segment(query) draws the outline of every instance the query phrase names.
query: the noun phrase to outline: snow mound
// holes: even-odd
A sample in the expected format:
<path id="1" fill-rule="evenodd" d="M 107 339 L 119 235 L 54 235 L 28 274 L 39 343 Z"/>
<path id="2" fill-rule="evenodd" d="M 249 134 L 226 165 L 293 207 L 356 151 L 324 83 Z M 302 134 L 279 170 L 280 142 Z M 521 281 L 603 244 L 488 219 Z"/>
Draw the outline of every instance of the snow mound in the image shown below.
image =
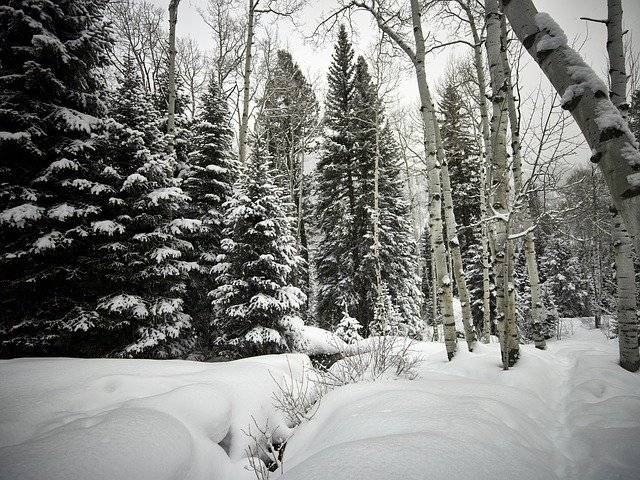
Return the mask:
<path id="1" fill-rule="evenodd" d="M 438 479 L 504 479 L 508 478 L 546 480 L 573 478 L 581 480 L 611 478 L 636 480 L 640 471 L 640 376 L 622 370 L 617 364 L 616 343 L 605 339 L 599 331 L 586 330 L 577 320 L 572 338 L 551 343 L 545 352 L 524 345 L 518 366 L 506 372 L 500 369 L 498 344 L 480 345 L 470 354 L 464 342 L 459 341 L 459 352 L 452 362 L 446 362 L 443 344 L 417 343 L 412 345 L 413 354 L 422 357 L 418 379 L 411 381 L 399 379 L 349 385 L 334 390 L 324 397 L 315 416 L 298 429 L 287 445 L 283 478 L 287 480 L 386 480 L 394 477 L 405 480 Z"/>
<path id="2" fill-rule="evenodd" d="M 245 453 L 249 440 L 244 433 L 253 422 L 288 433 L 289 428 L 283 415 L 272 406 L 277 381 L 298 378 L 310 370 L 310 362 L 304 354 L 259 357 L 231 362 L 211 363 L 175 361 L 101 359 L 20 359 L 0 362 L 0 433 L 0 478 L 7 480 L 135 479 L 140 480 L 238 480 L 255 478 L 246 468 Z"/>

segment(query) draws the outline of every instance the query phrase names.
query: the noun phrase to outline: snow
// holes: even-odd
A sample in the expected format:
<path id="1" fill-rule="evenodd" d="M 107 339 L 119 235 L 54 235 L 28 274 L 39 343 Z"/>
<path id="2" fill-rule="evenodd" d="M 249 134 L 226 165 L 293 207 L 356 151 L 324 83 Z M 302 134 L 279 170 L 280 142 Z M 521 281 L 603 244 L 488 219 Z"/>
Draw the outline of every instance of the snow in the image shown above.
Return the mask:
<path id="1" fill-rule="evenodd" d="M 233 362 L 209 363 L 174 361 L 94 359 L 23 359 L 0 361 L 0 479 L 27 479 L 248 480 L 256 477 L 246 469 L 246 452 L 251 441 L 245 434 L 251 425 L 268 426 L 276 438 L 288 438 L 281 470 L 269 476 L 283 480 L 494 479 L 546 480 L 565 479 L 594 480 L 608 478 L 636 480 L 640 467 L 640 374 L 626 372 L 617 365 L 617 340 L 609 340 L 598 330 L 587 329 L 579 319 L 565 319 L 574 335 L 560 341 L 549 341 L 546 352 L 524 345 L 518 365 L 506 372 L 500 368 L 498 344 L 480 345 L 470 354 L 461 340 L 456 358 L 447 363 L 443 343 L 417 342 L 411 345 L 411 355 L 422 360 L 417 366 L 415 381 L 384 374 L 379 380 L 341 386 L 325 394 L 299 427 L 292 429 L 289 418 L 274 407 L 278 381 L 302 380 L 311 368 L 308 356 L 297 354 L 256 357 Z M 330 346 L 336 336 L 320 328 L 305 326 L 304 333 L 310 350 Z M 358 350 L 375 344 L 375 338 L 358 342 Z"/>
<path id="2" fill-rule="evenodd" d="M 311 368 L 307 356 L 293 354 L 261 357 L 224 363 L 107 359 L 20 359 L 0 362 L 0 404 L 0 477 L 4 480 L 88 480 L 124 479 L 147 480 L 244 480 L 255 478 L 245 467 L 244 453 L 249 441 L 243 432 L 253 421 L 279 428 L 285 434 L 288 430 L 283 415 L 272 406 L 272 396 L 276 388 L 276 381 L 300 377 Z"/>
<path id="3" fill-rule="evenodd" d="M 0 214 L 0 224 L 9 224 L 17 228 L 24 228 L 27 223 L 33 222 L 39 220 L 43 216 L 44 208 L 28 203 L 1 211 Z"/>
<path id="4" fill-rule="evenodd" d="M 464 342 L 459 342 L 459 352 L 452 362 L 447 362 L 442 343 L 418 343 L 413 346 L 414 354 L 422 358 L 416 380 L 391 379 L 370 383 L 348 385 L 332 391 L 323 398 L 318 410 L 309 422 L 302 425 L 287 443 L 283 480 L 386 480 L 390 478 L 415 479 L 483 479 L 508 478 L 549 480 L 558 479 L 637 479 L 640 468 L 640 375 L 627 372 L 618 367 L 616 342 L 607 340 L 598 330 L 588 330 L 578 323 L 571 339 L 550 343 L 547 352 L 524 345 L 518 366 L 506 372 L 500 369 L 498 344 L 480 345 L 470 354 Z"/>
<path id="5" fill-rule="evenodd" d="M 550 15 L 544 12 L 540 12 L 535 15 L 534 20 L 539 29 L 545 31 L 546 33 L 537 44 L 537 51 L 555 50 L 561 46 L 567 46 L 567 37 L 562 29 L 554 20 Z"/>
<path id="6" fill-rule="evenodd" d="M 105 234 L 111 236 L 117 233 L 123 234 L 126 228 L 121 224 L 117 222 L 110 220 L 102 220 L 93 222 L 92 222 L 91 226 L 94 232 L 99 233 Z"/>
<path id="7" fill-rule="evenodd" d="M 306 325 L 302 327 L 301 335 L 305 346 L 305 352 L 310 355 L 330 355 L 342 352 L 346 347 L 346 343 L 337 335 L 327 330 L 313 326 Z"/>

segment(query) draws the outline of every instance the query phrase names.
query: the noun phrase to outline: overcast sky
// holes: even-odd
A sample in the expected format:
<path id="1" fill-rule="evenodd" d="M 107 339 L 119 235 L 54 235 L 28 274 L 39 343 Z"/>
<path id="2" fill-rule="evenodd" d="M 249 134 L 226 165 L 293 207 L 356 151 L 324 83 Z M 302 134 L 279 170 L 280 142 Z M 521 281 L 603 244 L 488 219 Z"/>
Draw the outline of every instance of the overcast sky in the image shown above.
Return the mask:
<path id="1" fill-rule="evenodd" d="M 277 37 L 282 46 L 289 49 L 302 69 L 322 90 L 333 50 L 335 34 L 319 44 L 306 39 L 318 24 L 336 4 L 335 0 L 313 0 L 296 17 L 297 26 L 293 26 L 289 21 L 281 21 L 277 26 L 265 19 L 261 28 L 268 28 L 273 32 L 277 27 Z M 606 70 L 606 29 L 605 25 L 583 21 L 578 17 L 606 18 L 606 0 L 533 0 L 539 11 L 547 11 L 562 27 L 570 40 L 577 38 L 580 44 L 586 40 L 581 49 L 582 56 L 603 77 Z M 198 10 L 206 5 L 207 0 L 181 0 L 177 35 L 194 37 L 205 51 L 212 47 L 209 28 L 200 17 Z M 352 19 L 354 34 L 353 43 L 357 54 L 364 54 L 370 50 L 377 31 L 368 13 L 359 11 Z M 440 79 L 450 58 L 464 54 L 469 47 L 461 46 L 440 50 L 429 56 L 427 67 L 430 84 L 434 86 Z M 625 28 L 630 30 L 636 46 L 640 49 L 640 0 L 623 0 Z M 410 105 L 417 103 L 417 88 L 410 70 L 403 79 L 399 93 L 401 104 Z M 539 69 L 526 54 L 528 64 L 523 70 L 522 79 L 525 90 L 535 88 L 541 81 L 548 86 Z M 151 0 L 165 9 L 170 0 Z M 582 149 L 580 157 L 588 157 L 588 149 Z M 440 40 L 446 40 L 445 36 L 439 35 Z"/>

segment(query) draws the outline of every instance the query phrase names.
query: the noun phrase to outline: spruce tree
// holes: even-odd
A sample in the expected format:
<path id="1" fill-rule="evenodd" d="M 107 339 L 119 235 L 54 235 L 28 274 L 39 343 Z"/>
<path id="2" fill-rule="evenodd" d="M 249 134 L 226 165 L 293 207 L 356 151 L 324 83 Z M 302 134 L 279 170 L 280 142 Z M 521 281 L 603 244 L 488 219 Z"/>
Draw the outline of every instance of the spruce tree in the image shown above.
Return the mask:
<path id="1" fill-rule="evenodd" d="M 214 310 L 214 328 L 217 334 L 216 342 L 222 350 L 229 349 L 228 354 L 244 356 L 265 353 L 274 353 L 300 348 L 300 308 L 305 302 L 305 294 L 291 283 L 292 275 L 302 262 L 296 251 L 295 239 L 292 233 L 290 211 L 291 207 L 286 194 L 275 179 L 272 164 L 262 145 L 258 144 L 240 177 L 232 197 L 225 205 L 223 251 L 212 270 L 218 286 L 211 293 Z"/>
<path id="2" fill-rule="evenodd" d="M 181 217 L 181 213 L 190 198 L 179 187 L 179 181 L 173 176 L 176 162 L 175 157 L 166 153 L 167 138 L 158 130 L 159 116 L 150 97 L 144 90 L 132 61 L 128 61 L 124 78 L 110 100 L 110 118 L 105 133 L 98 139 L 95 156 L 106 162 L 112 190 L 116 192 L 110 200 L 113 220 L 105 221 L 99 266 L 101 274 L 110 282 L 110 293 L 100 298 L 97 306 L 102 330 L 99 344 L 112 349 L 111 354 L 130 356 L 178 356 L 185 352 L 180 340 L 191 327 L 190 316 L 185 312 L 184 301 L 189 273 L 199 267 L 197 263 L 189 260 L 187 256 L 193 247 L 183 236 L 200 228 L 202 222 Z"/>
<path id="3" fill-rule="evenodd" d="M 456 221 L 460 227 L 469 227 L 478 221 L 480 217 L 480 176 L 481 162 L 468 127 L 473 120 L 463 109 L 463 100 L 458 87 L 450 77 L 441 92 L 441 98 L 439 106 L 441 116 L 440 127 L 442 142 L 446 155 L 451 183 L 454 209 Z M 474 228 L 463 228 L 459 237 L 461 244 L 461 250 L 465 251 L 468 246 L 478 242 L 474 235 Z"/>
<path id="4" fill-rule="evenodd" d="M 107 0 L 69 0 L 61 3 L 43 0 L 15 0 L 0 7 L 0 170 L 3 179 L 0 186 L 0 304 L 1 315 L 0 332 L 2 356 L 26 353 L 61 353 L 70 351 L 67 336 L 76 329 L 82 329 L 92 322 L 92 302 L 99 287 L 92 271 L 92 232 L 100 227 L 99 220 L 112 192 L 101 180 L 101 166 L 89 160 L 93 145 L 92 135 L 105 111 L 99 95 L 103 85 L 96 71 L 107 64 L 111 42 L 103 15 Z"/>
<path id="5" fill-rule="evenodd" d="M 325 105 L 325 131 L 322 155 L 317 165 L 316 196 L 316 216 L 319 233 L 318 246 L 315 259 L 318 282 L 316 313 L 320 324 L 329 328 L 335 325 L 342 316 L 343 304 L 357 318 L 362 316 L 359 311 L 358 296 L 352 279 L 359 268 L 358 248 L 360 240 L 354 227 L 356 220 L 355 204 L 356 188 L 356 168 L 353 157 L 355 138 L 352 114 L 354 89 L 353 82 L 354 71 L 352 46 L 349 41 L 345 27 L 341 26 L 329 69 L 328 82 L 328 92 Z"/>
<path id="6" fill-rule="evenodd" d="M 409 207 L 403 193 L 403 183 L 400 175 L 398 147 L 390 131 L 386 126 L 382 104 L 363 57 L 358 57 L 354 79 L 354 124 L 356 128 L 354 154 L 357 164 L 358 181 L 356 188 L 356 235 L 360 238 L 358 255 L 361 259 L 354 281 L 360 294 L 360 321 L 366 328 L 376 317 L 375 308 L 376 302 L 384 302 L 388 323 L 396 325 L 394 333 L 403 332 L 412 336 L 419 335 L 422 329 L 420 314 L 420 291 L 414 240 L 409 219 Z M 379 155 L 378 185 L 380 225 L 379 237 L 380 247 L 379 260 L 385 299 L 378 299 L 375 282 L 375 262 L 373 244 L 375 154 Z"/>
<path id="7" fill-rule="evenodd" d="M 259 116 L 257 120 L 263 135 L 266 150 L 271 157 L 286 190 L 289 194 L 297 216 L 296 238 L 299 246 L 299 254 L 309 263 L 305 203 L 306 187 L 302 164 L 303 158 L 310 152 L 319 121 L 319 106 L 313 89 L 288 51 L 279 49 L 276 58 L 275 67 L 270 75 L 266 85 Z M 308 294 L 309 280 L 307 269 L 302 269 L 294 281 L 304 292 Z"/>
<path id="8" fill-rule="evenodd" d="M 200 268 L 192 272 L 188 292 L 188 310 L 192 316 L 198 337 L 203 341 L 201 346 L 207 348 L 210 344 L 211 302 L 207 295 L 215 286 L 210 270 L 213 266 L 217 255 L 221 253 L 221 245 L 223 225 L 223 206 L 231 197 L 239 168 L 236 157 L 232 152 L 233 133 L 229 125 L 229 118 L 226 101 L 212 74 L 206 93 L 201 97 L 201 108 L 194 125 L 192 138 L 191 153 L 189 157 L 188 170 L 184 172 L 183 188 L 191 199 L 187 211 L 188 217 L 199 219 L 203 225 L 187 238 L 194 246 L 193 255 Z"/>

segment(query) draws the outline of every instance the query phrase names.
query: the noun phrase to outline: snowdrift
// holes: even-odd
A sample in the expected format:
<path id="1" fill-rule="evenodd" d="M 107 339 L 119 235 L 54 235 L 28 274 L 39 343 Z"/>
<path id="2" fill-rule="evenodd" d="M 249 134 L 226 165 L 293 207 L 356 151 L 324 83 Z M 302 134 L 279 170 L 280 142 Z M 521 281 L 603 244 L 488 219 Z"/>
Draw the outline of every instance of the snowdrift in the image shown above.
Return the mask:
<path id="1" fill-rule="evenodd" d="M 191 480 L 252 479 L 254 474 L 246 470 L 245 450 L 249 440 L 244 433 L 255 422 L 280 430 L 283 437 L 289 434 L 285 418 L 274 408 L 272 396 L 276 386 L 275 382 L 299 378 L 311 369 L 306 355 L 281 355 L 260 357 L 224 363 L 105 359 L 22 359 L 0 362 L 0 477 L 4 480 L 73 480 L 115 479 L 146 480 Z"/>
<path id="2" fill-rule="evenodd" d="M 284 454 L 283 470 L 272 473 L 271 479 L 298 480 L 539 479 L 640 479 L 640 377 L 618 367 L 616 343 L 576 322 L 573 338 L 551 343 L 545 352 L 524 345 L 518 366 L 507 372 L 501 371 L 497 344 L 481 345 L 471 354 L 461 341 L 456 359 L 447 363 L 442 343 L 413 343 L 411 354 L 422 358 L 416 381 L 390 378 L 336 388 L 323 397 L 313 417 L 293 430 L 274 405 L 275 381 L 301 379 L 311 369 L 307 355 L 266 356 L 225 363 L 138 360 L 22 359 L 0 362 L 0 477 L 4 480 L 46 479 L 239 480 L 255 478 L 244 457 L 249 440 L 243 433 L 255 422 L 289 439 Z M 318 350 L 333 342 L 324 332 L 315 331 Z"/>

